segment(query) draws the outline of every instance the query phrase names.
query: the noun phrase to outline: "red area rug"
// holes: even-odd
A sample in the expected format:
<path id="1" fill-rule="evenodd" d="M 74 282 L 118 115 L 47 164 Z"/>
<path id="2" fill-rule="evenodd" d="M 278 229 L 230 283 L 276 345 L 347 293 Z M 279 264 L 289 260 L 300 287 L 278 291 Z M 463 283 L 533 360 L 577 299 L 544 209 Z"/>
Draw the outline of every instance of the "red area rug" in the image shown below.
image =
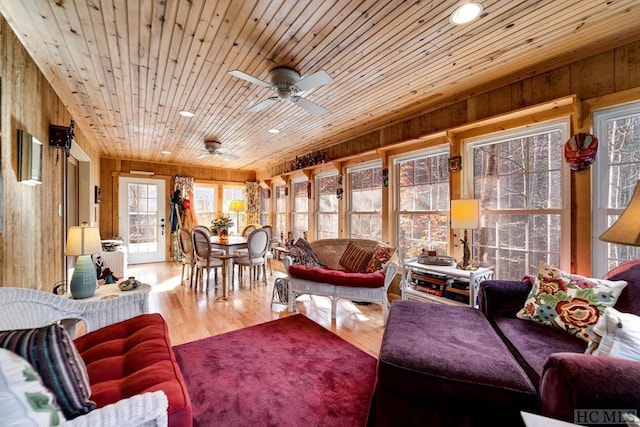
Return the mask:
<path id="1" fill-rule="evenodd" d="M 303 425 L 322 426 L 365 426 L 375 382 L 377 360 L 304 316 L 299 314 L 292 316 L 173 347 L 192 401 L 195 426 L 299 426 Z"/>

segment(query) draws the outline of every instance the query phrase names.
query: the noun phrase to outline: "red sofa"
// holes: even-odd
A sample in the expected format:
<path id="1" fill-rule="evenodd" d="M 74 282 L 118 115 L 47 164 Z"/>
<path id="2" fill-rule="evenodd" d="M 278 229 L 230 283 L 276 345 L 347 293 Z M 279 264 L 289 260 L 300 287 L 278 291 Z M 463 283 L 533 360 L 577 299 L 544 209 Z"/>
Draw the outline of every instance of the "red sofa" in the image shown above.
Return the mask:
<path id="1" fill-rule="evenodd" d="M 190 398 L 170 343 L 167 325 L 160 314 L 144 314 L 96 330 L 74 340 L 77 349 L 86 365 L 92 393 L 91 398 L 99 408 L 142 393 L 157 391 L 163 391 L 168 399 L 168 426 L 187 427 L 192 425 L 192 408 Z"/>

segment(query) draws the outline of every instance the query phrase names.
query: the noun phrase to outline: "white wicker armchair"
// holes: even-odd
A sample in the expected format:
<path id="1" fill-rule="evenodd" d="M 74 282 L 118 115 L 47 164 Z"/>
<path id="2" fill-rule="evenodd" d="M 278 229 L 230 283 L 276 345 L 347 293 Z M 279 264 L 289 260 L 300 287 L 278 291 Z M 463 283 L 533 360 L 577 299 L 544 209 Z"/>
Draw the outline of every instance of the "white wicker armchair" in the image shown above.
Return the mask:
<path id="1" fill-rule="evenodd" d="M 94 330 L 148 311 L 148 294 L 150 286 L 142 284 L 148 288 L 134 293 L 125 293 L 115 298 L 91 300 L 76 300 L 46 292 L 28 289 L 8 287 L 0 287 L 0 330 L 22 329 L 40 327 L 59 321 L 73 334 L 75 323 L 81 320 L 85 321 L 87 332 Z M 116 427 L 128 426 L 167 426 L 168 399 L 161 390 L 137 395 L 131 397 L 92 411 L 87 414 L 65 422 L 62 426 L 79 427 L 110 426 Z"/>

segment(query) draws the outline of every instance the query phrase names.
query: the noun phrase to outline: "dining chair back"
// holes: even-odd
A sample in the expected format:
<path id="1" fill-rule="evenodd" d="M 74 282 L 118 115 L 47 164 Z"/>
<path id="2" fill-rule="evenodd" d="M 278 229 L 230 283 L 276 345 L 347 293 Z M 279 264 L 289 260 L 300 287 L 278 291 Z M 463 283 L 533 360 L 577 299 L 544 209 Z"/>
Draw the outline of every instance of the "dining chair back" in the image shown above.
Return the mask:
<path id="1" fill-rule="evenodd" d="M 247 224 L 242 231 L 241 235 L 244 237 L 248 237 L 254 230 L 258 228 L 259 227 L 254 224 Z"/>
<path id="2" fill-rule="evenodd" d="M 179 236 L 180 248 L 183 254 L 182 258 L 182 262 L 181 285 L 184 281 L 185 268 L 188 264 L 189 268 L 189 284 L 191 288 L 193 284 L 193 276 L 195 269 L 195 258 L 193 244 L 191 234 L 190 232 L 184 229 L 179 229 Z"/>
<path id="3" fill-rule="evenodd" d="M 207 272 L 207 285 L 206 289 L 208 293 L 210 278 L 211 269 L 214 269 L 215 282 L 217 285 L 217 268 L 222 267 L 222 261 L 214 257 L 218 254 L 212 251 L 210 238 L 211 236 L 207 227 L 197 226 L 192 231 L 192 241 L 195 255 L 196 269 L 196 289 L 199 281 L 203 287 L 202 281 L 202 271 L 204 268 Z"/>
<path id="4" fill-rule="evenodd" d="M 263 228 L 260 228 L 253 231 L 249 236 L 247 242 L 247 248 L 248 252 L 247 256 L 238 257 L 233 262 L 238 265 L 239 271 L 239 281 L 242 282 L 243 272 L 244 267 L 250 267 L 262 266 L 264 282 L 266 286 L 266 253 L 269 247 L 269 240 L 268 231 Z"/>
<path id="5" fill-rule="evenodd" d="M 272 260 L 274 259 L 274 255 L 271 248 L 274 246 L 273 231 L 273 230 L 271 225 L 265 225 L 261 228 L 266 230 L 268 234 L 268 240 L 269 242 L 267 251 L 265 255 L 269 267 L 269 271 L 271 275 L 273 275 Z"/>

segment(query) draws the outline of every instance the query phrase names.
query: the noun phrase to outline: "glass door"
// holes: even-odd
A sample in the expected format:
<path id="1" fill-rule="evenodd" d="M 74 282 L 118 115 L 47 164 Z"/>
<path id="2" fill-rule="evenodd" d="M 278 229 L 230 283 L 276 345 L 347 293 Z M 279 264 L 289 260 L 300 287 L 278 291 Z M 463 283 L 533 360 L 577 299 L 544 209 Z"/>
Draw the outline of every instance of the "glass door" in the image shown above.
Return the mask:
<path id="1" fill-rule="evenodd" d="M 165 262 L 165 237 L 166 231 L 165 210 L 165 181 L 158 179 L 121 177 L 119 181 L 119 230 L 123 237 L 128 252 L 127 257 L 128 264 L 132 264 L 152 262 Z"/>

